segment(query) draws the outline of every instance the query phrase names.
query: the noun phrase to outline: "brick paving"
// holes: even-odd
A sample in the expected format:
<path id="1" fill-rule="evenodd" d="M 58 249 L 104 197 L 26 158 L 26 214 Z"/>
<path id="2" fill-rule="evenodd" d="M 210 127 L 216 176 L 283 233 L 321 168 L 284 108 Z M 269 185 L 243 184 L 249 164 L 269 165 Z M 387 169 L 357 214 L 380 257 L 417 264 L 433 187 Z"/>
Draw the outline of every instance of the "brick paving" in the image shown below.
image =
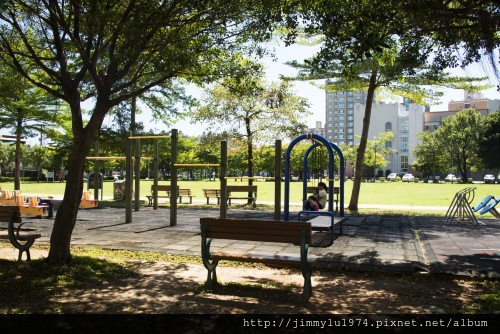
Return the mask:
<path id="1" fill-rule="evenodd" d="M 377 271 L 410 272 L 422 271 L 463 276 L 498 278 L 500 273 L 500 220 L 484 219 L 476 226 L 469 222 L 454 221 L 448 224 L 443 217 L 427 217 L 375 215 L 363 216 L 347 216 L 342 235 L 337 234 L 334 243 L 328 246 L 322 245 L 310 248 L 310 253 L 320 257 L 320 266 Z M 132 223 L 125 224 L 125 209 L 121 208 L 80 209 L 71 243 L 75 246 L 150 251 L 189 256 L 200 256 L 200 241 L 199 218 L 203 216 L 219 217 L 218 206 L 213 209 L 179 207 L 177 226 L 170 226 L 170 213 L 168 207 L 160 207 L 156 210 L 150 207 L 141 207 L 139 211 L 132 213 Z M 261 246 L 257 243 L 222 241 L 213 242 L 213 249 L 228 247 L 248 252 L 257 247 L 266 247 L 266 251 L 280 253 L 297 253 L 296 247 L 278 244 Z M 242 217 L 260 219 L 273 219 L 274 213 L 269 211 L 240 210 L 228 209 L 228 217 Z M 48 243 L 53 224 L 53 217 L 52 218 L 31 219 L 42 233 L 42 238 L 37 243 Z M 317 232 L 316 240 L 328 240 L 328 232 Z"/>

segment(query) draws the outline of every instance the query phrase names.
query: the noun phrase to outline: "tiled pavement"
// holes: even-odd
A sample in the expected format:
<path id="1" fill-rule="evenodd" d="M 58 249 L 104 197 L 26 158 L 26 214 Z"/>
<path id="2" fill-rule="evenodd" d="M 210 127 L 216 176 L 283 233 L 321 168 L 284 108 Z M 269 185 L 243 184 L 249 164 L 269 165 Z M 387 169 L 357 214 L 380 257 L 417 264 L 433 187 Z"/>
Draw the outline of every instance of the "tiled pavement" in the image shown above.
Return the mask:
<path id="1" fill-rule="evenodd" d="M 458 275 L 496 278 L 500 277 L 500 220 L 484 219 L 477 227 L 469 222 L 454 221 L 448 224 L 443 217 L 377 216 L 348 216 L 344 224 L 343 234 L 337 237 L 331 246 L 310 247 L 310 253 L 320 256 L 320 265 L 324 266 L 381 271 L 413 272 L 420 271 Z M 125 210 L 118 208 L 104 208 L 80 210 L 72 239 L 72 245 L 161 252 L 180 255 L 200 256 L 200 243 L 199 218 L 203 216 L 216 217 L 220 214 L 218 209 L 178 208 L 178 220 L 176 226 L 170 226 L 169 209 L 164 207 L 154 210 L 150 207 L 143 207 L 138 211 L 132 213 L 132 223 L 125 224 Z M 227 247 L 248 250 L 257 247 L 266 247 L 266 251 L 281 253 L 298 253 L 296 247 L 278 244 L 262 245 L 250 242 L 214 241 L 212 248 Z M 273 219 L 273 212 L 229 209 L 227 217 L 243 217 L 261 219 Z M 44 236 L 38 242 L 48 243 L 54 219 L 32 219 Z M 328 239 L 326 232 L 316 232 L 315 241 Z"/>

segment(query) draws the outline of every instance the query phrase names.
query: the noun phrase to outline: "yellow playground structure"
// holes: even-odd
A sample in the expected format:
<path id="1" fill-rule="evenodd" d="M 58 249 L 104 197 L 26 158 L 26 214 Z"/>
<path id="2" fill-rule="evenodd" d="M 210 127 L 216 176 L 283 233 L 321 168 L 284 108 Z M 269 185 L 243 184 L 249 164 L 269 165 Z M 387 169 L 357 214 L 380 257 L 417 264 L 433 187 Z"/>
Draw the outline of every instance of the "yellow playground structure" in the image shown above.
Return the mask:
<path id="1" fill-rule="evenodd" d="M 88 191 L 84 191 L 83 194 L 80 205 L 80 208 L 97 208 L 98 206 L 98 200 L 90 198 L 90 192 Z"/>
<path id="2" fill-rule="evenodd" d="M 49 205 L 39 205 L 40 200 L 38 196 L 31 196 L 28 200 L 28 202 L 25 202 L 25 196 L 21 195 L 19 190 L 15 190 L 11 197 L 10 191 L 3 191 L 3 195 L 0 199 L 0 205 L 19 206 L 21 215 L 31 217 L 40 217 L 48 214 Z"/>

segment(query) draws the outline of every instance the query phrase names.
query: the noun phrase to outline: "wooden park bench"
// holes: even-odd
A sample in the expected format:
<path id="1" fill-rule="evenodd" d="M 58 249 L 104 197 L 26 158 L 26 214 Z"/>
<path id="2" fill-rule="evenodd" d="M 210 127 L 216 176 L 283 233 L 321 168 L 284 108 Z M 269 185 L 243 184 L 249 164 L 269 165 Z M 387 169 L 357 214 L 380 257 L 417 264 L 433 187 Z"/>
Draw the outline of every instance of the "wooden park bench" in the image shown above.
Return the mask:
<path id="1" fill-rule="evenodd" d="M 207 280 L 205 284 L 206 288 L 213 289 L 217 284 L 216 268 L 220 260 L 263 263 L 269 265 L 299 268 L 304 278 L 303 297 L 307 300 L 312 296 L 312 286 L 311 282 L 312 270 L 317 260 L 316 256 L 308 257 L 308 251 L 311 240 L 311 222 L 296 222 L 265 220 L 219 218 L 200 218 L 202 245 L 202 257 L 203 263 L 208 272 Z M 224 250 L 212 252 L 209 247 L 218 239 L 226 239 L 238 241 L 253 241 L 258 251 L 259 244 L 269 242 L 291 244 L 299 247 L 297 251 L 298 256 L 280 255 L 263 247 L 263 253 L 244 253 L 232 250 L 230 244 L 225 243 Z"/>
<path id="2" fill-rule="evenodd" d="M 41 234 L 30 229 L 22 228 L 25 223 L 22 222 L 20 207 L 18 206 L 12 206 L 0 205 L 0 223 L 7 224 L 9 225 L 1 227 L 2 231 L 0 233 L 0 239 L 8 239 L 12 245 L 19 250 L 18 262 L 22 260 L 22 254 L 26 252 L 26 260 L 31 260 L 30 252 L 30 248 L 36 240 L 41 237 Z M 7 229 L 7 233 L 5 233 L 5 229 Z"/>
<path id="3" fill-rule="evenodd" d="M 203 189 L 204 196 L 206 197 L 207 201 L 207 205 L 209 205 L 209 199 L 215 197 L 217 200 L 217 205 L 220 205 L 220 201 L 221 193 L 220 189 Z"/>
<path id="4" fill-rule="evenodd" d="M 228 204 L 231 205 L 231 200 L 234 199 L 244 199 L 251 200 L 252 202 L 252 206 L 255 210 L 256 206 L 257 190 L 257 186 L 253 185 L 230 185 L 232 186 L 227 186 L 228 200 Z M 246 193 L 246 196 L 240 195 L 235 195 L 235 193 Z"/>
<path id="5" fill-rule="evenodd" d="M 155 197 L 158 198 L 166 198 L 170 199 L 171 198 L 170 194 L 171 190 L 171 186 L 169 185 L 158 185 L 156 191 L 154 185 L 152 185 L 151 188 L 151 194 L 150 196 L 146 196 L 148 199 L 149 204 L 147 205 L 151 206 L 153 205 L 153 201 Z M 178 187 L 178 191 L 179 193 L 179 189 Z M 164 192 L 163 194 L 162 196 L 162 192 Z"/>
<path id="6" fill-rule="evenodd" d="M 186 189 L 178 188 L 178 191 L 179 203 L 182 203 L 182 197 L 189 197 L 189 203 L 192 204 L 192 198 L 195 196 L 191 194 L 191 189 Z M 171 190 L 167 190 L 167 196 L 170 197 L 171 197 Z"/>

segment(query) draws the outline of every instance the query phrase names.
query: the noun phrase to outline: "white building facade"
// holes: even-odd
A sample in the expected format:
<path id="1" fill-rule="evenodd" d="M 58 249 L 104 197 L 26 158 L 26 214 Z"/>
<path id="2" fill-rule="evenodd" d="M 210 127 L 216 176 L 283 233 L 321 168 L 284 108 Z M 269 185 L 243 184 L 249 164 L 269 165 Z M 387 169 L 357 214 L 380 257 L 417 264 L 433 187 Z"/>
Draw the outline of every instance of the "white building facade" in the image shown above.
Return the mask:
<path id="1" fill-rule="evenodd" d="M 433 131 L 439 127 L 444 118 L 451 116 L 464 109 L 473 108 L 484 116 L 500 109 L 500 100 L 485 99 L 480 92 L 474 93 L 464 91 L 464 101 L 450 101 L 448 105 L 448 111 L 430 112 L 430 108 L 415 103 L 408 99 L 403 99 L 403 103 L 393 103 L 375 102 L 372 106 L 368 140 L 372 140 L 383 132 L 391 131 L 394 135 L 393 141 L 386 145 L 396 151 L 385 159 L 390 163 L 381 171 L 376 172 L 385 176 L 392 172 L 400 174 L 409 173 L 419 176 L 421 174 L 411 168 L 416 159 L 412 153 L 418 141 L 417 134 L 422 131 Z M 325 118 L 324 137 L 329 141 L 337 145 L 345 144 L 352 146 L 359 144 L 366 104 L 367 91 L 345 91 L 341 92 L 325 92 L 326 103 Z M 353 176 L 352 164 L 346 164 L 346 176 Z M 318 122 L 314 133 L 319 133 L 322 124 Z"/>

